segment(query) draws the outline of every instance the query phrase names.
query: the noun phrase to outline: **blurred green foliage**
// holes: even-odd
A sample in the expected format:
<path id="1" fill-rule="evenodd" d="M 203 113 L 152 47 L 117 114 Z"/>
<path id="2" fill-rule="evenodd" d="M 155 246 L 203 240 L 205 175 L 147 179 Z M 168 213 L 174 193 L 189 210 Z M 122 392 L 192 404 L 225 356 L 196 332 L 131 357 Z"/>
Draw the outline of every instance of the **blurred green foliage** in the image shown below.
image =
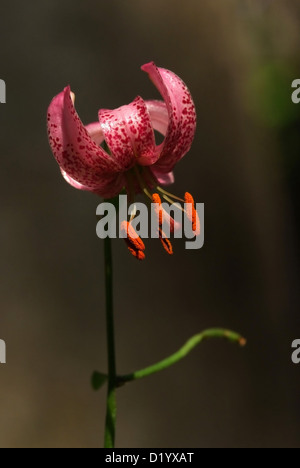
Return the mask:
<path id="1" fill-rule="evenodd" d="M 297 74 L 292 66 L 286 62 L 273 62 L 269 61 L 262 64 L 255 69 L 249 79 L 247 92 L 248 104 L 258 122 L 265 126 L 272 128 L 281 128 L 286 126 L 300 117 L 300 108 L 292 102 L 291 97 L 293 90 L 291 86 L 293 80 L 297 78 Z"/>

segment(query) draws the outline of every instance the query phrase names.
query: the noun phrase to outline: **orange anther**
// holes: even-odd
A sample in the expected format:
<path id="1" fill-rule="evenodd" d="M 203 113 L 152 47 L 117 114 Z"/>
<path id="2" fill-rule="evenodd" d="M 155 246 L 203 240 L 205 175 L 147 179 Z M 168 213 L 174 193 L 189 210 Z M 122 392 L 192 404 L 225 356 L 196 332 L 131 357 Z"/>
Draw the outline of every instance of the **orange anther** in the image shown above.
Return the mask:
<path id="1" fill-rule="evenodd" d="M 128 249 L 133 256 L 139 260 L 143 260 L 145 259 L 145 255 L 143 251 L 139 250 L 132 249 L 132 248 L 128 246 Z"/>
<path id="2" fill-rule="evenodd" d="M 161 207 L 161 200 L 160 196 L 156 193 L 152 195 L 152 202 L 156 205 L 155 208 L 156 213 L 158 217 L 159 225 L 160 226 L 162 226 L 163 222 L 163 211 Z"/>
<path id="3" fill-rule="evenodd" d="M 135 250 L 145 250 L 145 246 L 143 241 L 142 240 L 138 235 L 131 224 L 127 221 L 123 221 L 121 224 L 121 230 L 126 233 L 127 237 L 126 239 L 128 242 L 128 244 L 132 246 Z"/>
<path id="4" fill-rule="evenodd" d="M 170 232 L 173 233 L 175 228 L 175 223 L 174 219 L 170 216 L 162 206 L 161 198 L 160 198 L 159 194 L 155 193 L 152 196 L 152 202 L 156 205 L 155 209 L 158 219 L 159 223 L 159 227 L 163 227 L 163 222 L 167 222 L 170 227 Z"/>
<path id="5" fill-rule="evenodd" d="M 143 260 L 145 259 L 145 255 L 143 251 L 145 250 L 145 246 L 143 241 L 142 240 L 138 235 L 131 224 L 127 221 L 123 221 L 121 224 L 121 230 L 128 236 L 124 239 L 127 245 L 130 252 L 133 256 L 139 260 Z"/>
<path id="6" fill-rule="evenodd" d="M 196 211 L 194 199 L 190 193 L 186 192 L 184 197 L 185 201 L 187 217 L 192 224 L 192 228 L 194 233 L 196 236 L 200 235 L 200 221 L 197 210 Z"/>
<path id="7" fill-rule="evenodd" d="M 162 230 L 160 228 L 159 232 L 159 236 L 162 244 L 164 248 L 169 255 L 173 255 L 173 249 L 172 245 L 170 241 L 166 236 Z"/>

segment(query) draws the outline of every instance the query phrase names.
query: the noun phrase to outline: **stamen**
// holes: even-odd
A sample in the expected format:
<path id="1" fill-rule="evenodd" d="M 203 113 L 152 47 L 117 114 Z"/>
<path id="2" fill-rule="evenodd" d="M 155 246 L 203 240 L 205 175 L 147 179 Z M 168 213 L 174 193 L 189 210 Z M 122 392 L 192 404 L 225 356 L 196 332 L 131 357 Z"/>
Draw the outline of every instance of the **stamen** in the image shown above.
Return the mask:
<path id="1" fill-rule="evenodd" d="M 184 210 L 179 203 L 175 202 L 170 198 L 166 195 L 163 195 L 163 198 L 169 203 L 184 213 L 185 212 Z"/>
<path id="2" fill-rule="evenodd" d="M 184 203 L 184 200 L 181 198 L 165 190 L 161 187 L 157 185 L 157 181 L 153 176 L 149 170 L 147 175 L 149 178 L 154 187 L 156 187 L 156 190 L 160 192 L 169 203 L 173 204 L 174 202 L 174 200 Z"/>
<path id="3" fill-rule="evenodd" d="M 186 213 L 188 218 L 191 223 L 193 224 L 193 217 L 194 201 L 192 196 L 191 196 L 187 191 L 185 195 Z"/>
<path id="4" fill-rule="evenodd" d="M 134 204 L 132 209 L 130 213 L 130 224 L 134 219 L 135 217 L 137 212 L 136 205 Z"/>
<path id="5" fill-rule="evenodd" d="M 155 208 L 156 213 L 158 217 L 159 222 L 159 226 L 161 227 L 163 223 L 163 211 L 161 207 L 161 199 L 159 195 L 155 193 L 155 194 L 152 195 L 152 202 L 156 205 Z"/>
<path id="6" fill-rule="evenodd" d="M 128 247 L 128 249 L 133 256 L 139 260 L 141 260 L 141 261 L 145 259 L 145 255 L 143 251 L 139 250 L 135 250 L 130 247 Z"/>
<path id="7" fill-rule="evenodd" d="M 172 245 L 170 241 L 166 236 L 164 232 L 163 232 L 161 228 L 159 231 L 159 237 L 164 248 L 169 255 L 173 255 L 173 249 Z"/>
<path id="8" fill-rule="evenodd" d="M 175 203 L 174 202 L 173 200 L 177 200 L 178 201 L 183 202 L 185 201 L 181 198 L 175 195 L 170 193 L 163 189 L 159 186 L 157 186 L 157 190 L 161 192 L 161 193 L 169 198 L 173 199 L 171 203 Z"/>
<path id="9" fill-rule="evenodd" d="M 192 229 L 196 237 L 200 235 L 200 221 L 197 210 L 196 211 L 194 199 L 190 193 L 186 192 L 185 195 L 185 199 L 186 213 L 190 222 L 192 223 Z"/>
<path id="10" fill-rule="evenodd" d="M 145 255 L 143 251 L 145 250 L 145 246 L 143 241 L 142 240 L 138 235 L 134 229 L 130 222 L 124 221 L 121 224 L 121 230 L 128 236 L 124 239 L 127 245 L 129 250 L 133 256 L 140 260 L 144 260 L 145 259 Z"/>
<path id="11" fill-rule="evenodd" d="M 152 195 L 152 202 L 156 205 L 155 208 L 159 223 L 159 227 L 162 227 L 164 220 L 169 225 L 171 234 L 172 233 L 174 233 L 175 227 L 175 222 L 173 218 L 167 213 L 165 209 L 161 206 L 162 204 L 160 196 L 156 193 Z"/>

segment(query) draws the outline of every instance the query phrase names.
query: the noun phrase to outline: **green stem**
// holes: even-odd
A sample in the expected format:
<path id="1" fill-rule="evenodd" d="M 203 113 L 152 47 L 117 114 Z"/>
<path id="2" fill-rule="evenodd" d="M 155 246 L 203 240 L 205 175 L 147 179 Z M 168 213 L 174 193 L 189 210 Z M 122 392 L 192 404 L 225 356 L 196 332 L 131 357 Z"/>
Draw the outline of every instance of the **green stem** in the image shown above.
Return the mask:
<path id="1" fill-rule="evenodd" d="M 124 376 L 118 376 L 118 386 L 128 382 L 146 377 L 150 375 L 161 371 L 167 368 L 176 363 L 182 359 L 188 354 L 200 343 L 205 339 L 210 338 L 225 338 L 232 342 L 236 342 L 243 346 L 246 344 L 246 340 L 240 335 L 236 333 L 229 330 L 219 329 L 210 329 L 194 336 L 187 341 L 184 346 L 175 353 L 167 358 L 153 365 L 143 369 Z"/>
<path id="2" fill-rule="evenodd" d="M 116 412 L 116 374 L 115 351 L 114 324 L 113 309 L 113 279 L 112 256 L 111 240 L 108 236 L 104 241 L 105 271 L 106 303 L 106 316 L 107 338 L 108 366 L 108 383 L 107 402 L 104 447 L 106 448 L 114 448 L 115 438 Z"/>

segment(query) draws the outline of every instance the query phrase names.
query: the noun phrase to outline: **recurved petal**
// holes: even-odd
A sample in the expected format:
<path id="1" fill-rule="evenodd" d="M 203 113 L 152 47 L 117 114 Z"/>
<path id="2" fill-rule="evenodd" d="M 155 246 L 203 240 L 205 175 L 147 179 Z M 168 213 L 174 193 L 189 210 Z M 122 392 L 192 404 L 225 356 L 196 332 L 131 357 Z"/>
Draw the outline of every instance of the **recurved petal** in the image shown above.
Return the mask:
<path id="1" fill-rule="evenodd" d="M 145 103 L 142 98 L 138 97 L 130 104 L 114 110 L 101 109 L 99 112 L 99 120 L 106 142 L 109 147 L 112 154 L 124 171 L 129 169 L 137 163 L 145 166 L 150 165 L 156 162 L 159 156 L 155 151 L 155 145 L 154 134 L 149 114 Z"/>
<path id="2" fill-rule="evenodd" d="M 61 172 L 63 176 L 67 183 L 71 185 L 73 187 L 79 190 L 90 191 L 92 190 L 87 186 L 82 184 L 81 184 L 75 180 L 70 176 L 61 168 Z"/>
<path id="3" fill-rule="evenodd" d="M 61 169 L 62 174 L 65 180 L 73 187 L 79 190 L 87 191 L 92 192 L 104 198 L 111 198 L 116 196 L 120 193 L 124 186 L 125 182 L 123 174 L 119 174 L 111 176 L 108 176 L 100 181 L 97 188 L 92 188 L 88 186 L 81 184 L 68 175 L 65 171 Z"/>
<path id="4" fill-rule="evenodd" d="M 166 135 L 168 129 L 169 119 L 168 110 L 165 102 L 157 100 L 146 100 L 145 103 L 148 110 L 153 128 L 164 136 Z"/>
<path id="5" fill-rule="evenodd" d="M 152 62 L 143 66 L 142 70 L 148 73 L 150 78 L 161 94 L 167 107 L 169 120 L 166 135 L 157 166 L 165 172 L 171 171 L 179 160 L 189 151 L 194 137 L 196 126 L 196 116 L 195 107 L 190 92 L 182 80 L 172 72 L 163 68 L 159 68 Z"/>
<path id="6" fill-rule="evenodd" d="M 113 174 L 117 174 L 120 170 L 119 164 L 97 145 L 96 140 L 91 137 L 88 131 L 82 123 L 74 107 L 71 97 L 71 91 L 69 86 L 52 100 L 48 110 L 48 132 L 50 145 L 57 161 L 60 166 L 69 176 L 80 184 L 91 189 L 98 189 L 100 183 L 105 177 Z"/>
<path id="7" fill-rule="evenodd" d="M 156 168 L 156 165 L 155 165 L 151 167 L 151 171 L 157 181 L 159 185 L 161 185 L 165 186 L 173 184 L 175 180 L 174 173 L 172 172 L 164 173 L 160 170 Z"/>
<path id="8" fill-rule="evenodd" d="M 93 141 L 99 146 L 101 145 L 101 144 L 104 140 L 104 136 L 99 121 L 98 122 L 94 122 L 87 125 L 85 127 Z"/>

